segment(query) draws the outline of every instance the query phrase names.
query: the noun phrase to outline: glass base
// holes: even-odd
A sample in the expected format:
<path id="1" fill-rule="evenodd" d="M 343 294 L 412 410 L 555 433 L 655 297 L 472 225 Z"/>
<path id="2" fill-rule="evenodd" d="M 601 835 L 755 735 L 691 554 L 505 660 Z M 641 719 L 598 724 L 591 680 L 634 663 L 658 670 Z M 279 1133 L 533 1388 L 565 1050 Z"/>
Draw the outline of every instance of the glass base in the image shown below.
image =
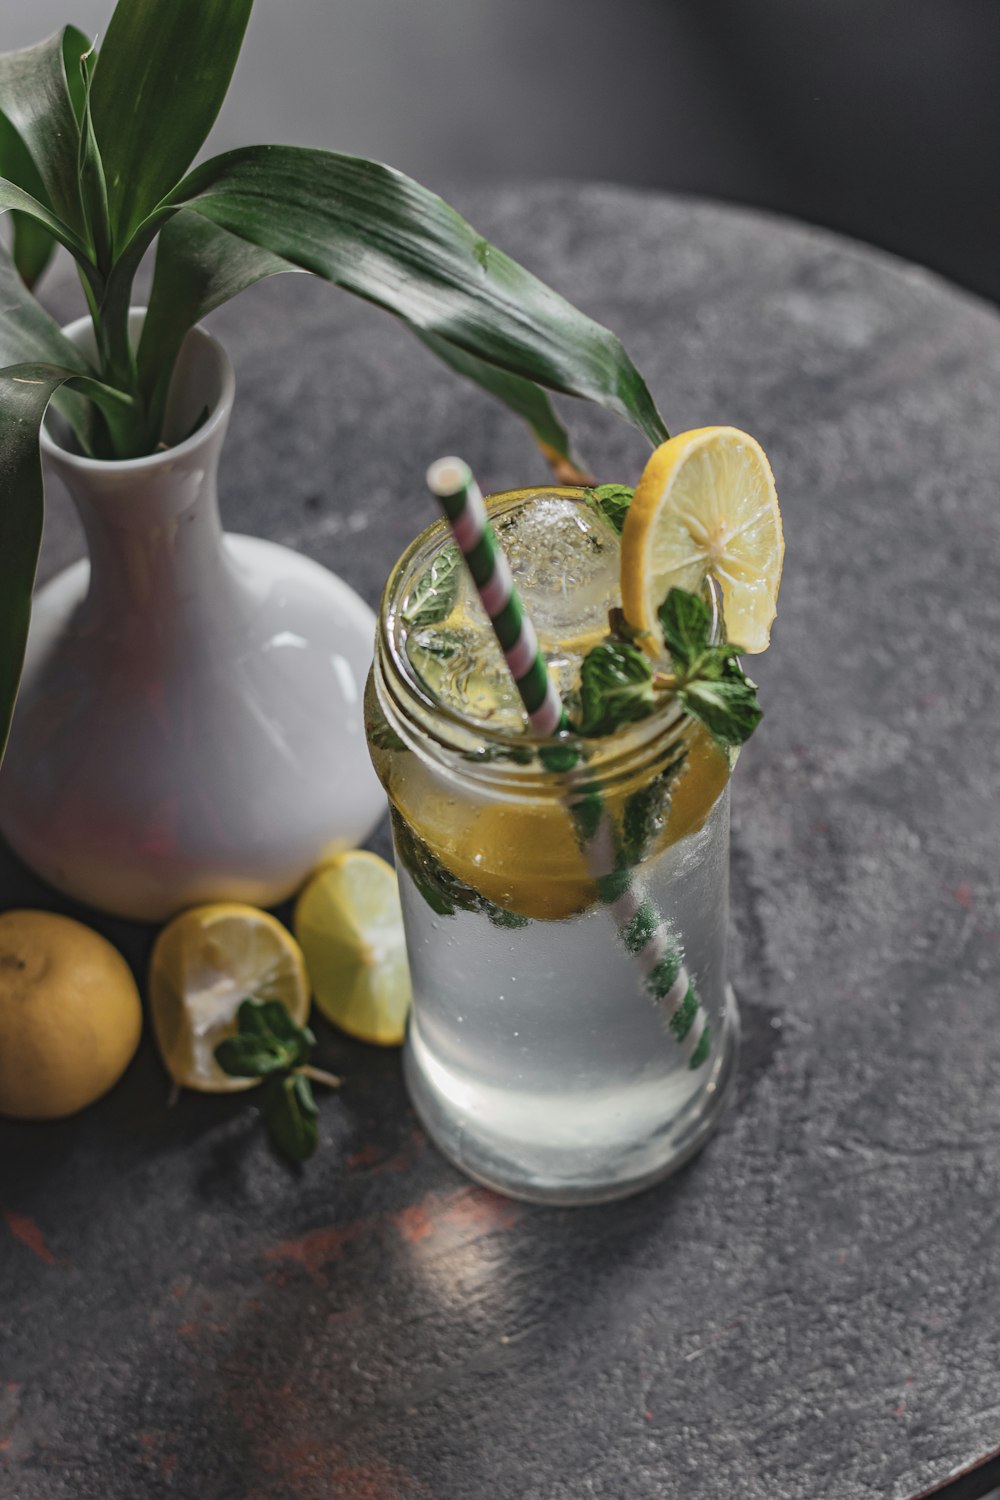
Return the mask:
<path id="1" fill-rule="evenodd" d="M 533 1117 L 512 1099 L 507 1109 L 485 1110 L 434 1061 L 412 1019 L 404 1051 L 404 1071 L 410 1096 L 420 1120 L 437 1147 L 457 1167 L 474 1180 L 505 1195 L 522 1200 L 562 1206 L 595 1204 L 635 1194 L 672 1174 L 703 1146 L 717 1125 L 731 1095 L 736 1076 L 740 1035 L 739 1014 L 733 989 L 727 985 L 724 1017 L 715 1054 L 701 1088 L 638 1139 L 625 1139 L 611 1130 L 605 1137 L 573 1138 L 573 1132 L 552 1132 L 547 1141 L 541 1128 L 529 1134 Z M 507 1121 L 500 1129 L 486 1123 L 486 1117 Z"/>

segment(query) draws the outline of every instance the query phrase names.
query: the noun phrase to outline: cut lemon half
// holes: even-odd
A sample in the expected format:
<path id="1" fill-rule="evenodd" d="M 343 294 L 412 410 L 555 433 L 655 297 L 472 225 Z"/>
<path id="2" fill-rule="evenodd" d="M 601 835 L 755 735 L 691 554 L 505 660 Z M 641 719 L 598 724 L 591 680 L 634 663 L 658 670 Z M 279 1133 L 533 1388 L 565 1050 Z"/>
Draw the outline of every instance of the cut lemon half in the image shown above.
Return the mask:
<path id="1" fill-rule="evenodd" d="M 733 427 L 706 427 L 675 436 L 656 449 L 648 461 L 627 512 L 621 542 L 621 595 L 626 621 L 643 634 L 652 654 L 660 655 L 665 647 L 657 613 L 671 587 L 699 593 L 708 574 L 721 586 L 727 635 L 749 654 L 766 650 L 775 613 L 784 549 L 781 521 L 773 477 L 765 454 L 754 438 Z"/>
<path id="2" fill-rule="evenodd" d="M 310 1005 L 309 983 L 303 955 L 289 931 L 271 915 L 254 907 L 237 903 L 216 903 L 189 909 L 170 922 L 160 934 L 153 949 L 149 974 L 149 1005 L 156 1040 L 167 1071 L 179 1086 L 209 1092 L 236 1091 L 256 1086 L 259 1080 L 230 1077 L 215 1063 L 214 1050 L 221 1040 L 236 1033 L 238 1005 L 246 998 L 282 1000 L 296 1024 L 305 1025 Z"/>
<path id="3" fill-rule="evenodd" d="M 397 879 L 391 865 L 370 851 L 352 850 L 315 872 L 295 904 L 293 927 L 303 950 L 317 1007 L 335 1025 L 360 1040 L 386 1046 L 401 1044 L 412 997 Z"/>

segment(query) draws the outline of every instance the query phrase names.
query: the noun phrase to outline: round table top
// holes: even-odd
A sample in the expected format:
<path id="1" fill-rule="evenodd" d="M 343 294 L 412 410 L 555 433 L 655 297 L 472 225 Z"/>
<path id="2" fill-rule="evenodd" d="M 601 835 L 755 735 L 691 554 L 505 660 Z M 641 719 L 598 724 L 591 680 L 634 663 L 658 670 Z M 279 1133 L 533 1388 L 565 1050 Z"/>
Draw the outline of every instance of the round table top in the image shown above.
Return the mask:
<path id="1" fill-rule="evenodd" d="M 623 337 L 673 430 L 722 421 L 752 430 L 773 460 L 785 521 L 788 558 L 773 649 L 753 665 L 767 715 L 734 777 L 732 968 L 746 1032 L 738 1099 L 710 1147 L 670 1183 L 612 1207 L 553 1211 L 508 1202 L 466 1182 L 424 1142 L 406 1101 L 397 1058 L 320 1029 L 320 1059 L 348 1081 L 321 1104 L 321 1151 L 301 1173 L 274 1158 L 247 1100 L 184 1095 L 174 1108 L 150 1038 L 118 1089 L 75 1121 L 45 1127 L 0 1123 L 0 1495 L 35 1500 L 184 1495 L 204 1500 L 471 1500 L 613 1500 L 913 1497 L 1000 1448 L 996 1382 L 1000 1104 L 998 791 L 1000 320 L 992 309 L 920 270 L 855 244 L 761 214 L 632 191 L 564 184 L 452 193 L 476 226 Z M 494 490 L 544 479 L 544 466 L 514 418 L 436 364 L 391 318 L 305 276 L 258 286 L 210 319 L 234 356 L 239 391 L 221 479 L 226 525 L 286 542 L 336 569 L 374 604 L 390 563 L 433 510 L 421 480 L 429 459 L 459 449 Z M 646 454 L 642 438 L 601 412 L 568 403 L 580 447 L 601 479 L 634 480 Z M 2 854 L 0 904 L 75 909 Z M 54 495 L 41 570 L 44 577 L 82 551 L 77 524 Z M 143 970 L 152 932 L 86 913 Z M 49 294 L 60 317 L 79 311 L 65 277 Z"/>

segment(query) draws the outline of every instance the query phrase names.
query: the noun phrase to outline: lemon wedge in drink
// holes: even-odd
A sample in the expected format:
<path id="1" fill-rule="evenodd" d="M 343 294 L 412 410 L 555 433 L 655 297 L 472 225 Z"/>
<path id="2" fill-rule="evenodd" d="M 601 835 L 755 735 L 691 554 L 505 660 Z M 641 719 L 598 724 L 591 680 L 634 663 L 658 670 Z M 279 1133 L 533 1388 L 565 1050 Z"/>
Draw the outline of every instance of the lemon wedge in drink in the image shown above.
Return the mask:
<path id="1" fill-rule="evenodd" d="M 281 1000 L 297 1025 L 305 1025 L 311 997 L 304 958 L 294 938 L 276 918 L 256 908 L 238 903 L 214 903 L 187 910 L 168 924 L 160 934 L 153 949 L 149 974 L 149 1004 L 154 1031 L 164 1064 L 174 1081 L 184 1087 L 207 1092 L 235 1091 L 256 1086 L 260 1080 L 227 1076 L 214 1060 L 214 1049 L 221 1040 L 236 1033 L 238 1005 L 246 998 Z"/>
<path id="2" fill-rule="evenodd" d="M 727 635 L 749 653 L 765 651 L 775 613 L 784 549 L 781 521 L 773 477 L 765 454 L 755 439 L 735 428 L 716 425 L 679 434 L 658 447 L 648 461 L 627 512 L 621 542 L 621 592 L 625 617 L 633 629 L 643 632 L 650 654 L 661 655 L 664 645 L 657 612 L 671 587 L 699 593 L 707 574 L 715 578 L 721 587 Z"/>
<path id="3" fill-rule="evenodd" d="M 411 988 L 396 873 L 390 865 L 372 852 L 352 849 L 315 872 L 296 902 L 293 925 L 305 957 L 317 1007 L 333 1024 L 362 1041 L 391 1047 L 402 1043 L 411 999 Z"/>

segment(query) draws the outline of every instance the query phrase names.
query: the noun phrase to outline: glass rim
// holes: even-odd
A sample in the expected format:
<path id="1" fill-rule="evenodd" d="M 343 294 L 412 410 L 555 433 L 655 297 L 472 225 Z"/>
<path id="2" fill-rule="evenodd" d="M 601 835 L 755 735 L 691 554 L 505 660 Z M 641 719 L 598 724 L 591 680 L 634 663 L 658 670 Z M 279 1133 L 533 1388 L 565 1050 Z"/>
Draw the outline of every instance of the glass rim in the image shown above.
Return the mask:
<path id="1" fill-rule="evenodd" d="M 582 736 L 570 730 L 547 736 L 528 735 L 523 727 L 501 728 L 440 702 L 424 684 L 403 649 L 398 630 L 401 607 L 406 595 L 405 585 L 413 578 L 419 563 L 427 565 L 453 537 L 446 519 L 437 517 L 410 542 L 391 569 L 380 600 L 377 621 L 377 657 L 397 711 L 410 720 L 416 708 L 421 739 L 429 739 L 444 751 L 461 756 L 466 766 L 503 764 L 513 780 L 522 780 L 524 771 L 537 770 L 538 754 L 533 754 L 529 766 L 513 760 L 494 761 L 491 752 L 521 752 L 576 744 L 586 747 L 586 761 L 593 770 L 612 771 L 613 761 L 632 758 L 646 749 L 667 749 L 694 720 L 673 693 L 665 693 L 663 704 L 644 717 L 603 736 Z M 491 518 L 501 515 L 533 496 L 583 500 L 586 487 L 538 484 L 492 494 L 484 498 Z M 711 640 L 722 640 L 723 624 L 720 589 L 714 579 L 707 579 L 707 599 L 712 613 Z M 469 737 L 479 740 L 480 754 L 469 750 Z"/>

